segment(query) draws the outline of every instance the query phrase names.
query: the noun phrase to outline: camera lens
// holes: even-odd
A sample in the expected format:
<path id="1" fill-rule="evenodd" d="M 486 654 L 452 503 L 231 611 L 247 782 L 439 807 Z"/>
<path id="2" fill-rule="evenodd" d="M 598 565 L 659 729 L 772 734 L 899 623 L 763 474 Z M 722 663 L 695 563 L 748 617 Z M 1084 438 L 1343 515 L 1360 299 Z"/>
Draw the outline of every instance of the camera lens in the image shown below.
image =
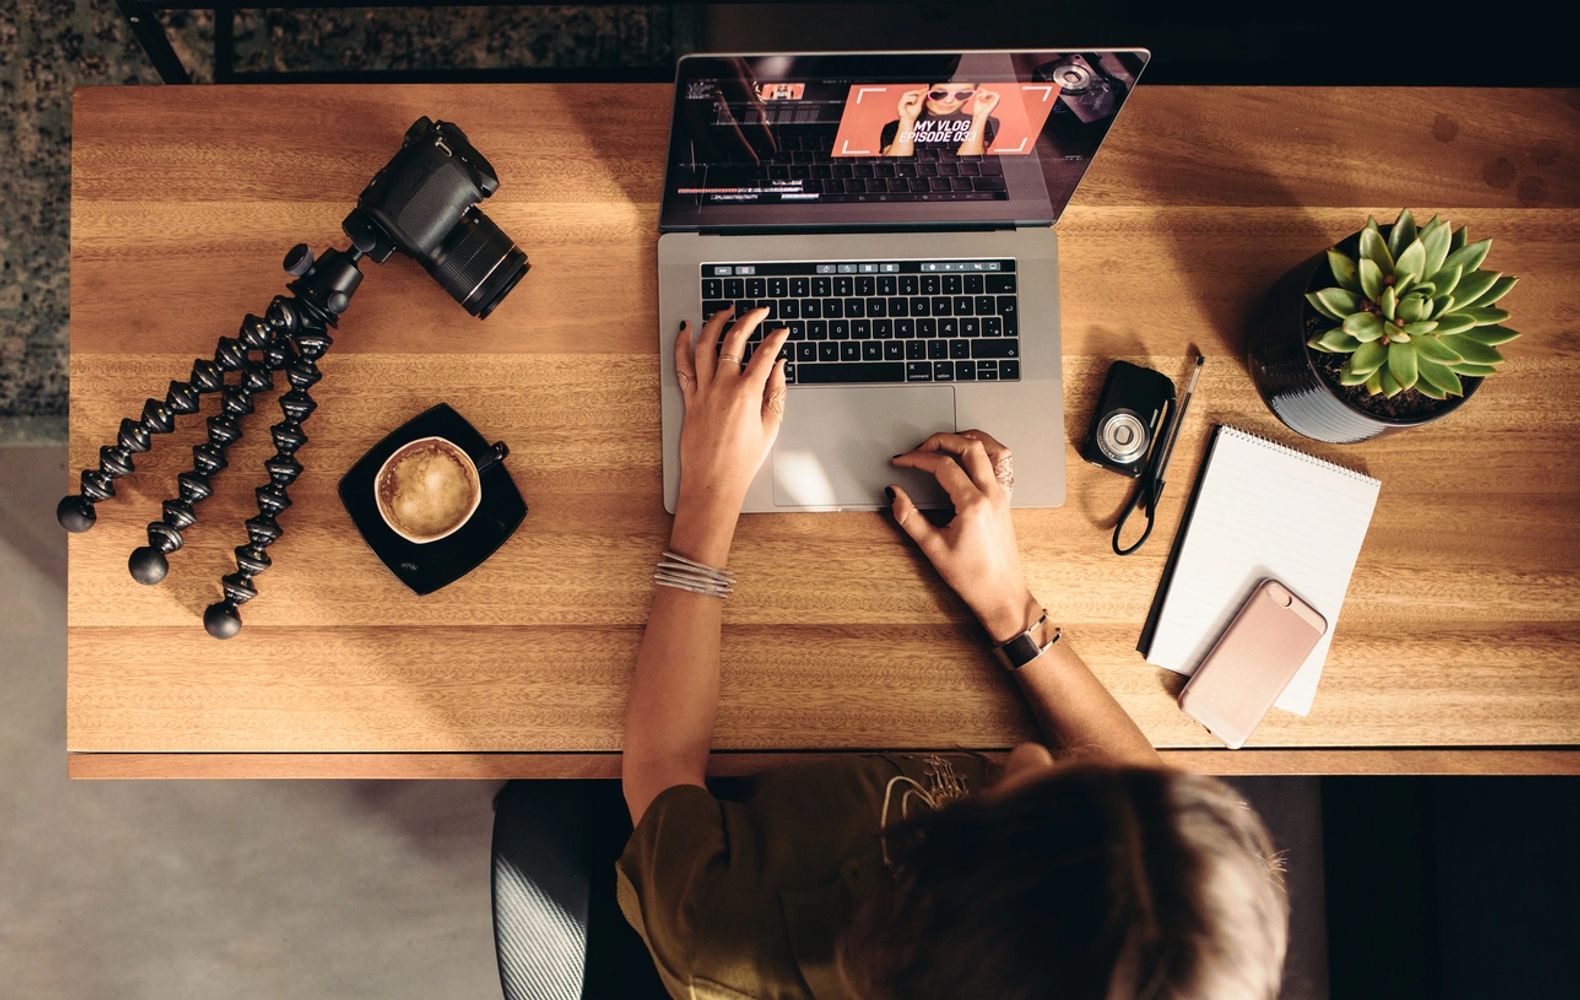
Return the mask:
<path id="1" fill-rule="evenodd" d="M 1147 428 L 1135 412 L 1125 409 L 1112 411 L 1103 421 L 1097 436 L 1098 446 L 1106 457 L 1117 464 L 1129 464 L 1137 460 L 1145 453 L 1149 438 Z"/>
<path id="2" fill-rule="evenodd" d="M 443 288 L 472 315 L 485 319 L 530 269 L 526 256 L 500 228 L 474 205 L 464 213 L 460 222 L 447 234 L 437 252 L 430 272 Z"/>

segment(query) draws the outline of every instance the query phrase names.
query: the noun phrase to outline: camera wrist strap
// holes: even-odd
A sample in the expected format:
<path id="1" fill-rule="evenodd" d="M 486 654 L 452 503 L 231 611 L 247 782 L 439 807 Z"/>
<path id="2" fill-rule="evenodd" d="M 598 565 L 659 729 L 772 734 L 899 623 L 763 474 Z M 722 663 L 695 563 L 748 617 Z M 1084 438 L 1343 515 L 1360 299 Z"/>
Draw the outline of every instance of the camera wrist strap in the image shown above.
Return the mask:
<path id="1" fill-rule="evenodd" d="M 1117 555 L 1123 556 L 1131 554 L 1141 547 L 1149 537 L 1153 527 L 1157 498 L 1156 487 L 1166 449 L 1164 442 L 1169 440 L 1173 422 L 1177 415 L 1177 403 L 1175 398 L 1171 397 L 1165 401 L 1165 414 L 1159 425 L 1147 466 L 1140 477 L 1136 488 L 1121 513 L 1115 525 L 1111 541 L 1112 550 Z M 1146 520 L 1145 528 L 1139 537 L 1127 547 L 1121 547 L 1121 535 L 1130 515 L 1138 508 L 1142 509 Z"/>

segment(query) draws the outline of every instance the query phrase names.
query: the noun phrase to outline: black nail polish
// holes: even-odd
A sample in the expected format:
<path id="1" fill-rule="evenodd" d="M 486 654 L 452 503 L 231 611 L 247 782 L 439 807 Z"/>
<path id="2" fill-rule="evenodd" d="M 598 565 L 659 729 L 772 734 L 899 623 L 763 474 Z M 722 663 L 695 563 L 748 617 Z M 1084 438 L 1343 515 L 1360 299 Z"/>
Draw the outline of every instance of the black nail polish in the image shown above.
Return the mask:
<path id="1" fill-rule="evenodd" d="M 901 456 L 907 453 L 905 453 L 897 453 L 893 455 L 892 454 L 891 459 L 894 458 L 903 457 Z"/>
<path id="2" fill-rule="evenodd" d="M 683 331 L 687 327 L 687 323 L 685 320 L 681 320 L 679 326 L 679 330 Z"/>
<path id="3" fill-rule="evenodd" d="M 887 499 L 892 505 L 895 501 L 897 497 L 895 490 L 891 487 L 885 486 L 884 492 Z"/>

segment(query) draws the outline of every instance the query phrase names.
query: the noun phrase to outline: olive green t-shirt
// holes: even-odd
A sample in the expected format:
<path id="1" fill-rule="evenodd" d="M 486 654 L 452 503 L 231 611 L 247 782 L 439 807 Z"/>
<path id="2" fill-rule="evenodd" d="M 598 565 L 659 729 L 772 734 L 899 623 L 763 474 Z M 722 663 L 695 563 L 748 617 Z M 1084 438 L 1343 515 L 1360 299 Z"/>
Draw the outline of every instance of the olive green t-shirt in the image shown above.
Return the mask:
<path id="1" fill-rule="evenodd" d="M 849 996 L 836 967 L 836 944 L 856 908 L 872 892 L 889 886 L 881 830 L 987 787 L 998 777 L 998 768 L 976 754 L 856 755 L 769 772 L 748 782 L 742 794 L 723 800 L 698 785 L 666 789 L 647 809 L 617 864 L 617 899 L 627 919 L 644 939 L 667 990 L 675 998 L 756 998 L 760 1000 L 832 1000 Z"/>

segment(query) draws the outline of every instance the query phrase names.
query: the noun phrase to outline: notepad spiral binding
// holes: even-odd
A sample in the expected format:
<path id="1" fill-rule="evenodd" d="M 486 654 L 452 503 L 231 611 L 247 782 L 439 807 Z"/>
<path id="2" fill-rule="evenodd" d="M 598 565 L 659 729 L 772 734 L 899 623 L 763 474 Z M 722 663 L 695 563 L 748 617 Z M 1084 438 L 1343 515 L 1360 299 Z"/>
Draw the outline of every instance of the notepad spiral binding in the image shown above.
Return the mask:
<path id="1" fill-rule="evenodd" d="M 1375 478 L 1356 470 L 1325 460 L 1274 441 L 1266 437 L 1226 424 L 1222 426 L 1222 433 L 1227 433 L 1272 449 L 1282 454 L 1344 475 L 1357 481 L 1369 483 L 1378 483 Z"/>

